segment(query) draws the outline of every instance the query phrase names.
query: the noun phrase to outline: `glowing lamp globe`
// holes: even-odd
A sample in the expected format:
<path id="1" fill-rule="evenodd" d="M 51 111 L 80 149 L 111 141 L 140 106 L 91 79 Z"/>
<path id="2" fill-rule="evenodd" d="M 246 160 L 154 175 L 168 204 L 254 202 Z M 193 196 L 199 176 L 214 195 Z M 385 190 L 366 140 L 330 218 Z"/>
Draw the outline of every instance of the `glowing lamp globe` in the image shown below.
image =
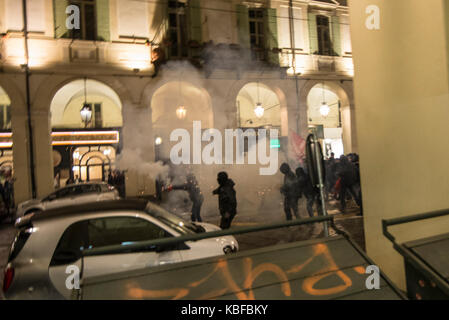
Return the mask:
<path id="1" fill-rule="evenodd" d="M 92 111 L 89 105 L 88 104 L 84 104 L 84 105 L 80 112 L 82 121 L 87 125 L 91 120 L 92 118 Z"/>
<path id="2" fill-rule="evenodd" d="M 328 116 L 330 112 L 330 107 L 326 104 L 328 103 L 323 102 L 323 103 L 320 108 L 320 113 L 323 117 L 327 117 Z"/>
<path id="3" fill-rule="evenodd" d="M 182 120 L 186 118 L 186 115 L 187 111 L 185 107 L 183 106 L 181 106 L 177 108 L 176 113 L 177 117 Z"/>
<path id="4" fill-rule="evenodd" d="M 265 109 L 263 108 L 261 103 L 257 103 L 255 110 L 254 108 L 254 112 L 256 116 L 256 117 L 261 118 L 263 117 Z"/>

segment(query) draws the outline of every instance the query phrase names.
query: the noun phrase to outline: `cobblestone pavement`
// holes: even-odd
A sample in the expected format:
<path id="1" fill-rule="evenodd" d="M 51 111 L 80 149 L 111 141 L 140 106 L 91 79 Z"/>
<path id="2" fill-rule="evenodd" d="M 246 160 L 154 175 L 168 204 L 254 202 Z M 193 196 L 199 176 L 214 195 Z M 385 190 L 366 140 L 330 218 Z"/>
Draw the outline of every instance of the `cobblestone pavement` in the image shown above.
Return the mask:
<path id="1" fill-rule="evenodd" d="M 247 250 L 272 245 L 318 238 L 324 236 L 323 225 L 321 224 L 308 225 L 271 230 L 238 235 L 235 236 L 238 241 L 240 246 L 240 250 Z M 341 214 L 336 201 L 330 201 L 327 205 L 327 211 L 329 215 L 334 215 L 335 223 L 338 228 L 348 233 L 352 240 L 356 243 L 363 249 L 365 249 L 365 243 L 363 223 L 363 217 L 359 215 L 361 211 L 352 200 L 348 202 L 345 214 Z M 282 212 L 275 215 L 253 215 L 242 213 L 238 213 L 231 226 L 254 226 L 262 223 L 279 222 L 286 219 Z M 203 220 L 217 225 L 221 224 L 218 216 L 208 216 Z M 308 218 L 306 211 L 305 204 L 299 204 L 299 212 L 302 218 Z M 335 233 L 330 228 L 330 235 Z"/>

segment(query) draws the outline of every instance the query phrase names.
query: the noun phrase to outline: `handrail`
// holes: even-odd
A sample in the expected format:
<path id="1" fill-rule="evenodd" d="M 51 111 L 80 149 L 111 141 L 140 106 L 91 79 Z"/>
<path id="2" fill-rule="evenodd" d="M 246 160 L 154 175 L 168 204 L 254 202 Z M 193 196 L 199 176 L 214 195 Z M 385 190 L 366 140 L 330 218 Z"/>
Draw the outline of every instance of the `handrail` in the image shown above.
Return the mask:
<path id="1" fill-rule="evenodd" d="M 154 240 L 136 242 L 128 245 L 114 245 L 90 249 L 84 249 L 81 254 L 84 256 L 92 256 L 110 254 L 114 254 L 134 250 L 145 249 L 149 247 L 156 246 L 176 244 L 188 241 L 194 241 L 225 236 L 262 231 L 307 224 L 323 222 L 329 222 L 333 225 L 333 216 L 319 216 L 315 217 L 295 220 L 286 222 L 255 226 L 251 227 L 242 227 L 216 231 L 190 235 L 185 235 L 177 237 L 166 238 Z"/>
<path id="2" fill-rule="evenodd" d="M 388 231 L 388 227 L 390 226 L 419 221 L 421 220 L 439 217 L 449 215 L 449 209 L 440 210 L 424 213 L 407 216 L 389 219 L 382 219 L 382 227 L 384 236 L 388 238 L 391 242 L 395 243 L 395 237 Z"/>
<path id="3" fill-rule="evenodd" d="M 395 218 L 389 219 L 382 219 L 382 223 L 383 235 L 392 242 L 394 249 L 403 256 L 405 260 L 421 271 L 425 275 L 435 283 L 445 294 L 449 295 L 449 283 L 444 279 L 424 261 L 419 260 L 412 251 L 404 245 L 396 242 L 396 238 L 388 231 L 388 227 L 407 223 L 449 215 L 449 209 L 444 209 L 430 212 Z"/>

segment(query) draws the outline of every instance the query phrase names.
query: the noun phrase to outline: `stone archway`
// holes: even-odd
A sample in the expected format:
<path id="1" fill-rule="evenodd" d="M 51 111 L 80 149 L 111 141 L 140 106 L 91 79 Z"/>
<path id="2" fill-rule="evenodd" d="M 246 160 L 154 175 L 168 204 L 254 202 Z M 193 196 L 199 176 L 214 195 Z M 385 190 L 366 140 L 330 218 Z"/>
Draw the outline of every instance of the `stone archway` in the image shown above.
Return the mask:
<path id="1" fill-rule="evenodd" d="M 232 103 L 234 107 L 234 112 L 237 112 L 237 106 L 236 102 L 238 98 L 239 94 L 244 87 L 252 83 L 258 83 L 267 90 L 271 91 L 275 94 L 278 101 L 279 105 L 278 111 L 280 112 L 280 136 L 288 136 L 289 125 L 287 99 L 285 94 L 283 90 L 278 87 L 274 81 L 262 79 L 261 80 L 253 79 L 237 80 L 229 89 L 228 93 L 226 97 L 226 102 L 230 104 Z M 238 126 L 237 122 L 234 126 Z"/>
<path id="2" fill-rule="evenodd" d="M 52 133 L 51 116 L 51 104 L 58 91 L 67 85 L 73 82 L 85 78 L 82 76 L 65 76 L 61 75 L 41 76 L 36 75 L 33 81 L 33 90 L 31 95 L 32 105 L 33 133 L 35 148 L 39 150 L 39 153 L 35 155 L 37 194 L 39 196 L 44 196 L 54 190 L 54 176 L 52 142 L 51 131 Z M 108 87 L 117 94 L 124 110 L 128 105 L 132 105 L 132 100 L 130 94 L 120 80 L 113 77 L 89 77 L 90 80 L 97 81 Z"/>
<path id="3" fill-rule="evenodd" d="M 338 115 L 338 104 L 330 107 L 335 109 L 334 116 L 339 116 L 341 121 L 343 152 L 346 154 L 357 151 L 356 141 L 355 118 L 355 113 L 352 95 L 352 88 L 338 81 L 312 80 L 308 80 L 304 85 L 301 94 L 301 98 L 300 105 L 307 106 L 307 112 L 311 107 L 320 108 L 321 103 L 317 106 L 318 102 L 316 102 L 314 106 L 309 106 L 311 93 L 315 90 L 323 90 L 323 85 L 324 85 L 325 94 L 325 98 L 336 100 L 339 102 L 340 112 Z M 310 113 L 308 111 L 307 115 L 308 122 L 310 122 Z M 331 104 L 336 104 L 334 100 Z"/>
<path id="4" fill-rule="evenodd" d="M 157 152 L 156 156 L 160 159 L 168 159 L 169 150 L 172 143 L 169 142 L 171 132 L 176 129 L 181 128 L 191 132 L 193 127 L 193 121 L 200 121 L 202 129 L 214 128 L 214 114 L 209 93 L 203 88 L 190 82 L 184 81 L 167 81 L 161 85 L 154 91 L 151 101 L 151 105 L 152 125 L 155 137 L 158 137 L 162 142 L 156 146 Z M 181 109 L 185 110 L 180 113 Z"/>
<path id="5" fill-rule="evenodd" d="M 29 140 L 27 130 L 28 125 L 27 110 L 25 100 L 25 93 L 21 92 L 19 82 L 22 78 L 17 78 L 12 81 L 3 76 L 0 75 L 0 87 L 2 87 L 10 102 L 11 121 L 12 143 L 12 158 L 14 170 L 14 176 L 15 180 L 14 185 L 14 196 L 16 204 L 26 200 L 32 197 L 31 183 L 30 182 L 31 177 L 29 149 Z"/>

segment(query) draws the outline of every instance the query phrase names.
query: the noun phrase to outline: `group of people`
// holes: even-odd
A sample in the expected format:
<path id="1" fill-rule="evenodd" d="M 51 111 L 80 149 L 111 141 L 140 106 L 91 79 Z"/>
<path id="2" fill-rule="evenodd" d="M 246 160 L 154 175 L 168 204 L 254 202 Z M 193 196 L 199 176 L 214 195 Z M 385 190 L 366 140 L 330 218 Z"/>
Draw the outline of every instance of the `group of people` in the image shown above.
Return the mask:
<path id="1" fill-rule="evenodd" d="M 343 155 L 338 159 L 334 159 L 334 154 L 332 153 L 330 158 L 326 162 L 326 175 L 325 186 L 326 196 L 332 195 L 335 199 L 340 201 L 340 211 L 345 214 L 347 198 L 352 197 L 361 210 L 361 214 L 363 214 L 363 206 L 362 202 L 360 178 L 359 156 L 354 153 L 349 154 L 345 156 Z"/>
<path id="2" fill-rule="evenodd" d="M 218 206 L 221 217 L 220 228 L 225 229 L 230 228 L 232 221 L 237 213 L 237 206 L 236 193 L 234 187 L 235 183 L 229 178 L 227 173 L 223 171 L 217 174 L 217 181 L 219 185 L 212 193 L 214 195 L 218 195 Z M 202 219 L 200 215 L 201 207 L 204 201 L 204 197 L 199 187 L 196 177 L 191 173 L 187 175 L 186 183 L 178 185 L 171 185 L 163 189 L 168 191 L 175 190 L 182 190 L 187 191 L 192 204 L 192 214 L 191 218 L 192 222 L 202 222 Z"/>
<path id="3" fill-rule="evenodd" d="M 358 162 L 358 157 L 356 154 L 342 155 L 339 159 L 335 159 L 333 152 L 330 158 L 325 161 L 325 169 L 323 173 L 325 180 L 325 186 L 324 195 L 327 200 L 332 194 L 335 199 L 339 200 L 341 205 L 340 210 L 344 214 L 346 207 L 346 203 L 348 195 L 352 197 L 363 212 L 360 187 L 360 178 Z M 293 216 L 300 218 L 298 210 L 298 201 L 304 195 L 307 202 L 307 210 L 310 217 L 314 217 L 314 205 L 319 213 L 322 211 L 322 201 L 319 188 L 313 184 L 311 178 L 304 168 L 299 167 L 293 172 L 287 163 L 283 163 L 280 167 L 280 172 L 285 175 L 283 184 L 280 190 L 284 198 L 284 210 L 287 220 L 292 220 Z M 229 178 L 227 172 L 220 172 L 217 176 L 218 188 L 213 191 L 213 195 L 218 195 L 218 206 L 221 217 L 220 228 L 225 229 L 230 228 L 232 221 L 237 213 L 237 206 L 236 193 L 234 189 L 235 184 L 233 180 Z M 192 222 L 203 222 L 200 213 L 204 198 L 196 178 L 191 172 L 186 177 L 186 182 L 178 185 L 170 185 L 167 187 L 162 187 L 162 191 L 183 190 L 187 192 L 192 203 L 191 216 Z"/>
<path id="4" fill-rule="evenodd" d="M 335 159 L 333 152 L 330 158 L 325 161 L 325 166 L 323 174 L 325 178 L 324 185 L 325 185 L 324 192 L 325 200 L 331 196 L 340 201 L 340 211 L 345 214 L 348 196 L 352 197 L 359 207 L 362 215 L 363 211 L 360 183 L 359 162 L 358 154 L 350 154 L 346 156 L 342 155 L 339 159 Z M 284 210 L 287 220 L 291 220 L 293 216 L 300 218 L 298 211 L 298 201 L 304 195 L 307 202 L 307 210 L 310 217 L 314 217 L 314 212 L 313 208 L 315 204 L 319 214 L 322 210 L 322 201 L 320 191 L 318 186 L 312 184 L 309 174 L 300 166 L 293 172 L 287 163 L 283 163 L 280 168 L 281 173 L 284 174 L 284 182 L 280 191 L 284 198 Z"/>

